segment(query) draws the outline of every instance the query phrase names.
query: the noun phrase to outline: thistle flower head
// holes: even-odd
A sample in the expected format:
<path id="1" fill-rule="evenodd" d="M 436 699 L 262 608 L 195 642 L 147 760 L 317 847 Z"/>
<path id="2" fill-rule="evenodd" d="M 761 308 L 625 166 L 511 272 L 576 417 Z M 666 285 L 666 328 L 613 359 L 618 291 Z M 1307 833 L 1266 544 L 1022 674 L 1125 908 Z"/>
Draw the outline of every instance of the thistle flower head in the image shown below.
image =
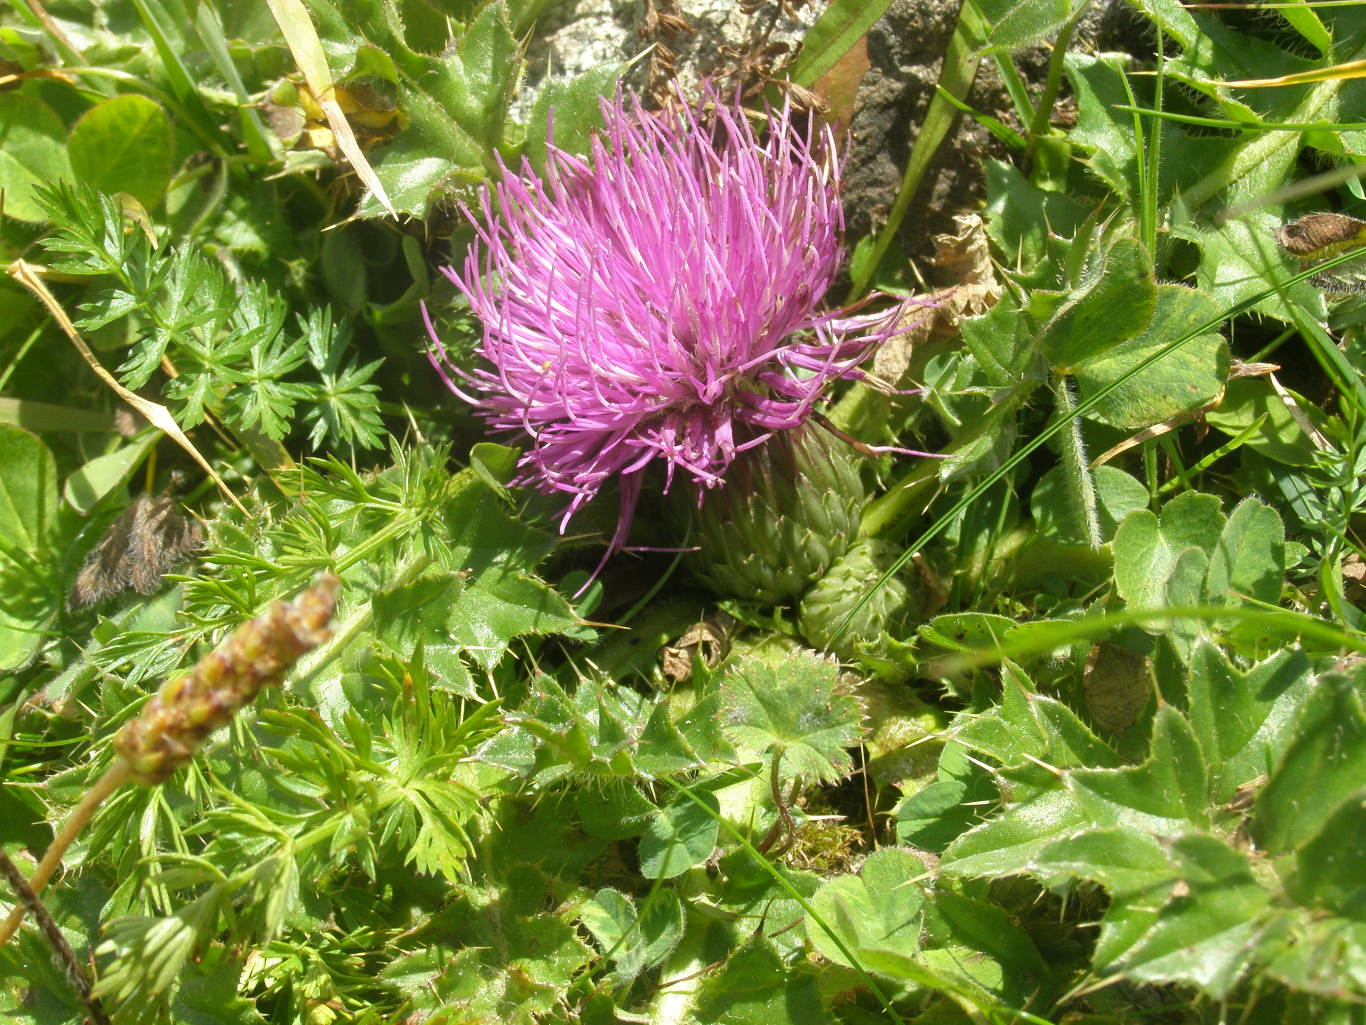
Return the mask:
<path id="1" fill-rule="evenodd" d="M 678 103 L 656 114 L 620 94 L 601 103 L 606 125 L 583 159 L 552 147 L 542 175 L 526 163 L 482 192 L 479 214 L 467 211 L 477 233 L 461 270 L 444 269 L 484 325 L 479 366 L 454 366 L 434 336 L 433 361 L 453 391 L 473 404 L 492 427 L 529 437 L 517 482 L 570 496 L 563 523 L 613 479 L 621 485 L 622 511 L 609 551 L 622 545 L 646 469 L 662 463 L 668 485 L 681 473 L 703 490 L 721 485 L 736 455 L 806 421 L 831 380 L 858 375 L 858 363 L 894 329 L 895 314 L 859 317 L 821 307 L 842 258 L 839 160 L 829 127 L 797 127 L 790 106 L 770 111 L 762 132 L 739 105 L 704 89 L 702 104 Z"/>

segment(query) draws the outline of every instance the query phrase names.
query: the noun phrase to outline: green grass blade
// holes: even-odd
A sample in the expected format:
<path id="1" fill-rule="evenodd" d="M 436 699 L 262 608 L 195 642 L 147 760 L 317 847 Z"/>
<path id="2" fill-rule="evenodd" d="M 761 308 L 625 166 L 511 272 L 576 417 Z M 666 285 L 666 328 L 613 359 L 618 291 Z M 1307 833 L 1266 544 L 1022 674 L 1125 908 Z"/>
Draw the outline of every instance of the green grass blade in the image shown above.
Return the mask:
<path id="1" fill-rule="evenodd" d="M 1068 427 L 1072 418 L 1083 416 L 1129 379 L 1170 354 L 1192 339 L 1218 330 L 1225 321 L 1253 309 L 1261 302 L 1278 294 L 1284 289 L 1316 274 L 1354 259 L 1358 254 L 1349 251 L 1297 274 L 1235 304 L 1220 315 L 1197 326 L 1151 354 L 1122 375 L 1081 401 L 1068 415 L 1055 417 L 1042 431 L 1015 451 L 994 471 L 986 476 L 916 538 L 880 578 L 872 584 L 838 626 L 834 635 L 837 639 L 848 627 L 875 591 L 896 575 L 915 554 L 952 524 L 966 507 L 980 498 L 1038 449 Z M 906 504 L 905 490 L 894 484 L 883 496 L 872 503 L 865 515 L 865 524 L 871 521 L 881 524 L 884 530 L 893 523 Z M 909 476 L 913 481 L 918 475 L 914 469 Z M 911 490 L 912 497 L 919 490 Z"/>
<path id="2" fill-rule="evenodd" d="M 909 157 L 901 184 L 886 223 L 877 237 L 871 256 L 854 272 L 850 293 L 851 299 L 862 295 L 895 236 L 932 158 L 947 135 L 958 112 L 946 96 L 962 101 L 975 78 L 981 58 L 974 55 L 985 35 L 986 23 L 972 0 L 965 0 L 945 57 L 938 90 L 932 100 Z"/>

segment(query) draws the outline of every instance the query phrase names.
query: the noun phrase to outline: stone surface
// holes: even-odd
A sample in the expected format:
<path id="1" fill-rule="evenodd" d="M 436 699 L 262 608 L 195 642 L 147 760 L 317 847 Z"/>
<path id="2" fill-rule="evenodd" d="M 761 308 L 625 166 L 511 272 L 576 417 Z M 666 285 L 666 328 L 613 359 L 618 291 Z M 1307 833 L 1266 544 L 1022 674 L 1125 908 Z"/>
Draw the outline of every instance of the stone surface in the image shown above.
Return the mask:
<path id="1" fill-rule="evenodd" d="M 870 68 L 858 92 L 851 150 L 847 159 L 845 204 L 850 239 L 881 229 L 892 206 L 918 127 L 923 121 L 940 75 L 943 55 L 956 25 L 959 5 L 955 0 L 896 0 L 867 35 Z M 923 262 L 934 253 L 933 235 L 954 231 L 954 215 L 979 208 L 985 197 L 981 162 L 988 157 L 1009 158 L 1009 150 L 971 118 L 960 114 L 926 173 L 897 236 L 905 253 Z M 1092 50 L 1123 50 L 1141 55 L 1152 48 L 1151 33 L 1123 0 L 1097 0 L 1078 24 L 1072 45 Z M 994 117 L 1018 131 L 1023 130 L 993 59 L 985 58 L 965 102 L 971 107 Z M 1051 46 L 1041 45 L 1010 55 L 1033 93 L 1045 80 Z M 1069 101 L 1065 80 L 1059 102 Z"/>
<path id="2" fill-rule="evenodd" d="M 527 49 L 527 68 L 521 96 L 514 111 L 526 112 L 543 82 L 569 79 L 607 62 L 634 61 L 625 81 L 628 87 L 641 90 L 662 85 L 668 63 L 689 87 L 702 77 L 722 79 L 725 84 L 735 84 L 732 75 L 744 55 L 758 51 L 776 60 L 794 53 L 823 5 L 809 1 L 796 10 L 769 0 L 749 15 L 736 0 L 680 0 L 673 4 L 656 0 L 566 0 L 548 9 L 535 29 Z M 675 26 L 671 14 L 689 24 L 691 32 Z M 673 60 L 661 62 L 662 49 L 673 52 Z M 652 8 L 657 13 L 652 25 L 649 16 Z"/>
<path id="3" fill-rule="evenodd" d="M 845 164 L 846 212 L 850 237 L 856 238 L 881 228 L 893 203 L 914 138 L 915 129 L 922 121 L 939 79 L 943 54 L 957 21 L 957 5 L 939 0 L 897 0 L 868 33 L 869 68 L 857 95 L 851 147 Z M 963 176 L 964 150 L 980 156 L 985 147 L 982 130 L 961 123 L 945 143 L 921 186 L 921 195 L 944 214 L 945 222 L 926 216 L 926 203 L 916 200 L 898 236 L 909 253 L 927 252 L 931 232 L 945 229 L 954 212 L 972 208 L 978 198 L 973 175 Z"/>

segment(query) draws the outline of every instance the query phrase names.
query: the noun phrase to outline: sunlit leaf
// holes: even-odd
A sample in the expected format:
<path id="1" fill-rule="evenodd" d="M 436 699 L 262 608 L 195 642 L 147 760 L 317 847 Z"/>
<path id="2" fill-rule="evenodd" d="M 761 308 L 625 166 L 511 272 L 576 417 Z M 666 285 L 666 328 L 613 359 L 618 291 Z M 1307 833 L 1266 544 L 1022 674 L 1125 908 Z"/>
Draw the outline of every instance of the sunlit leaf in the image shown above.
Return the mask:
<path id="1" fill-rule="evenodd" d="M 862 731 L 860 706 L 852 695 L 841 692 L 837 664 L 808 652 L 794 652 L 773 663 L 751 656 L 728 663 L 721 678 L 723 729 L 729 740 L 763 758 L 781 752 L 785 773 L 817 780 L 834 780 L 847 773 L 852 763 L 847 749 L 856 743 Z"/>

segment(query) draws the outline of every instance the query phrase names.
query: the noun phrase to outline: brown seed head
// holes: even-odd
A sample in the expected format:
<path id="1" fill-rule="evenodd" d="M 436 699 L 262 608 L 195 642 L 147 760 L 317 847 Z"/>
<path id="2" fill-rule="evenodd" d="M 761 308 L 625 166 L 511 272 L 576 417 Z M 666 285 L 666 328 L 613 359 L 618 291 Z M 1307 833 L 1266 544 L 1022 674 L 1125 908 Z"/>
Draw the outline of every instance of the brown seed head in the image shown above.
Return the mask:
<path id="1" fill-rule="evenodd" d="M 242 625 L 186 674 L 166 682 L 138 718 L 127 723 L 114 738 L 115 750 L 131 769 L 133 780 L 147 785 L 163 781 L 191 759 L 199 744 L 211 733 L 228 722 L 236 711 L 251 701 L 264 686 L 278 683 L 301 655 L 328 638 L 340 580 L 332 573 L 324 573 L 291 602 L 275 601 L 264 614 Z"/>
<path id="2" fill-rule="evenodd" d="M 1332 212 L 1321 212 L 1307 215 L 1285 224 L 1274 232 L 1278 243 L 1290 253 L 1301 258 L 1324 259 L 1345 249 L 1366 243 L 1366 222 L 1348 215 Z"/>

